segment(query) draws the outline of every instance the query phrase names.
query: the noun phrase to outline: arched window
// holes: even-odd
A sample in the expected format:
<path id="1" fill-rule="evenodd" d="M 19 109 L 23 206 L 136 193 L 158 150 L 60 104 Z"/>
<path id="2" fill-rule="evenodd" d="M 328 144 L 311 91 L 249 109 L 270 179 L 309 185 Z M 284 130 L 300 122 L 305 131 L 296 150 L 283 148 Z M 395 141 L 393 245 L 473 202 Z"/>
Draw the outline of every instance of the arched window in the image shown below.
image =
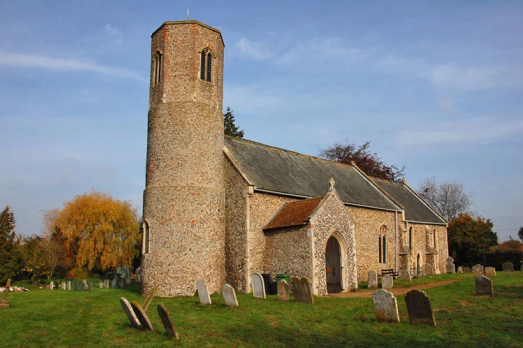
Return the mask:
<path id="1" fill-rule="evenodd" d="M 380 229 L 379 244 L 379 263 L 387 263 L 387 248 L 386 237 L 387 227 L 383 225 Z"/>
<path id="2" fill-rule="evenodd" d="M 157 51 L 155 55 L 153 63 L 154 67 L 153 76 L 153 85 L 156 86 L 161 81 L 162 69 L 162 60 L 163 54 L 162 56 L 161 52 Z"/>
<path id="3" fill-rule="evenodd" d="M 201 56 L 200 75 L 200 79 L 205 81 L 212 82 L 212 54 L 208 48 L 207 48 L 203 50 L 202 49 Z"/>
<path id="4" fill-rule="evenodd" d="M 409 250 L 412 251 L 412 227 L 410 227 L 409 230 Z"/>
<path id="5" fill-rule="evenodd" d="M 150 230 L 148 222 L 145 220 L 144 220 L 142 225 L 143 231 L 143 252 L 144 254 L 148 254 L 149 253 L 150 239 Z"/>

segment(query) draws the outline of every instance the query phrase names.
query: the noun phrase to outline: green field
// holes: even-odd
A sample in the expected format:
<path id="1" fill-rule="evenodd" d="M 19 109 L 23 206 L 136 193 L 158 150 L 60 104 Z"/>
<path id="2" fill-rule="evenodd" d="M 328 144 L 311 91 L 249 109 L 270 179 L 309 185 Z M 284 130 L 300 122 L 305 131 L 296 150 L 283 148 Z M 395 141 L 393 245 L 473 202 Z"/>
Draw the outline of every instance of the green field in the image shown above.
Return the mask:
<path id="1" fill-rule="evenodd" d="M 0 310 L 0 346 L 19 347 L 149 347 L 172 346 L 195 347 L 375 347 L 523 347 L 523 275 L 519 272 L 508 274 L 499 273 L 494 279 L 494 297 L 475 295 L 473 274 L 435 276 L 414 281 L 419 284 L 455 278 L 460 282 L 426 289 L 431 299 L 437 323 L 436 327 L 410 325 L 403 295 L 397 297 L 401 322 L 394 324 L 375 321 L 371 298 L 315 298 L 315 305 L 278 301 L 276 296 L 269 296 L 266 300 L 254 299 L 252 295 L 238 294 L 239 308 L 226 307 L 220 293 L 212 295 L 212 306 L 200 305 L 197 297 L 172 298 L 155 298 L 147 313 L 156 331 L 148 332 L 131 328 L 118 300 L 123 296 L 130 300 L 144 301 L 136 284 L 126 289 L 95 289 L 91 292 L 71 292 L 60 290 L 34 290 L 27 292 L 9 294 L 10 308 Z M 180 342 L 166 336 L 156 309 L 158 303 L 164 303 L 168 308 L 181 336 Z"/>

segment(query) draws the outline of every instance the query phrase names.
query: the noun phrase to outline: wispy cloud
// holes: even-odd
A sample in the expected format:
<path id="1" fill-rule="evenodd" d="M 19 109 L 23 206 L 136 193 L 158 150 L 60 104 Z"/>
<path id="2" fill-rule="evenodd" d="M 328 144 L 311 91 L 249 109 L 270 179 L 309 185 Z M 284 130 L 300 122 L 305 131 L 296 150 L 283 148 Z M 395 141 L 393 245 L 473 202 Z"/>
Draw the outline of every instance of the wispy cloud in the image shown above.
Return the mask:
<path id="1" fill-rule="evenodd" d="M 243 38 L 235 44 L 235 46 L 241 54 L 251 59 L 258 60 L 265 60 L 271 58 L 274 54 L 260 43 L 253 42 L 245 38 Z"/>
<path id="2" fill-rule="evenodd" d="M 70 72 L 91 72 L 124 78 L 129 78 L 144 81 L 148 80 L 145 77 L 135 72 L 122 68 L 109 67 L 92 62 L 80 60 L 55 58 L 39 55 L 34 55 L 10 53 L 0 51 L 0 66 L 9 66 L 22 68 L 43 69 L 55 71 Z"/>
<path id="3" fill-rule="evenodd" d="M 110 37 L 114 39 L 114 43 L 119 44 L 121 44 L 123 39 L 123 34 L 118 28 L 114 27 L 111 23 L 107 23 L 104 27 L 105 31 Z"/>
<path id="4" fill-rule="evenodd" d="M 361 60 L 367 57 L 369 53 L 359 48 L 348 47 L 343 44 L 342 40 L 335 38 L 316 38 L 292 47 L 281 55 L 278 60 L 279 63 L 284 64 L 294 64 L 300 62 L 323 62 L 328 63 L 334 61 L 339 62 L 342 58 L 345 64 L 349 61 Z"/>
<path id="5" fill-rule="evenodd" d="M 447 143 L 481 143 L 488 142 L 510 137 L 523 131 L 523 121 L 514 121 L 516 122 L 502 124 L 487 122 L 478 123 L 474 122 L 455 124 L 450 124 L 446 126 L 449 129 L 426 131 L 406 130 L 400 133 L 397 139 L 397 144 L 404 147 L 411 146 L 419 146 L 440 144 Z"/>

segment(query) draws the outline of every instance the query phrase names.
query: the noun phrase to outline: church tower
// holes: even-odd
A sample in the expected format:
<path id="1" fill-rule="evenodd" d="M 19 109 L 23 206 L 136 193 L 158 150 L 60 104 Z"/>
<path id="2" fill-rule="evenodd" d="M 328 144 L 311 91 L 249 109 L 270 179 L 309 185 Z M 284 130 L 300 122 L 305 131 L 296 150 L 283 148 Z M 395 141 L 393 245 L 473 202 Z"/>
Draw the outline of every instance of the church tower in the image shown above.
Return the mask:
<path id="1" fill-rule="evenodd" d="M 152 59 L 151 70 L 146 169 L 146 183 L 143 206 L 142 292 L 146 293 L 155 286 L 157 296 L 165 297 L 194 295 L 197 280 L 204 280 L 210 292 L 217 292 L 225 282 L 225 248 L 223 151 L 224 141 L 223 110 L 222 106 L 223 86 L 224 43 L 219 30 L 194 20 L 164 22 L 152 35 L 151 55 Z"/>

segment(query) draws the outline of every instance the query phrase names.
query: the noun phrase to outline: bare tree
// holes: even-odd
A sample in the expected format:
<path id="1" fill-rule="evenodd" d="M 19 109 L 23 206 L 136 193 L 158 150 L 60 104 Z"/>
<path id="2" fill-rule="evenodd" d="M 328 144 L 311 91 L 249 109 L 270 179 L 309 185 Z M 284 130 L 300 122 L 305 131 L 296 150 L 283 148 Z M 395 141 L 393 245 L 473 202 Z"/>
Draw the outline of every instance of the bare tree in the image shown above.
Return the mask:
<path id="1" fill-rule="evenodd" d="M 62 245 L 60 241 L 54 235 L 48 234 L 41 240 L 40 245 L 42 252 L 41 256 L 42 258 L 42 262 L 47 270 L 47 276 L 48 280 L 51 279 L 56 269 L 62 264 L 63 260 L 63 256 Z"/>
<path id="2" fill-rule="evenodd" d="M 438 182 L 434 177 L 423 180 L 419 185 L 419 193 L 444 217 L 449 221 L 451 221 L 458 217 L 459 213 L 466 213 L 472 204 L 472 191 L 467 192 L 463 183 L 459 182 L 453 182 L 449 181 L 443 182 Z"/>

